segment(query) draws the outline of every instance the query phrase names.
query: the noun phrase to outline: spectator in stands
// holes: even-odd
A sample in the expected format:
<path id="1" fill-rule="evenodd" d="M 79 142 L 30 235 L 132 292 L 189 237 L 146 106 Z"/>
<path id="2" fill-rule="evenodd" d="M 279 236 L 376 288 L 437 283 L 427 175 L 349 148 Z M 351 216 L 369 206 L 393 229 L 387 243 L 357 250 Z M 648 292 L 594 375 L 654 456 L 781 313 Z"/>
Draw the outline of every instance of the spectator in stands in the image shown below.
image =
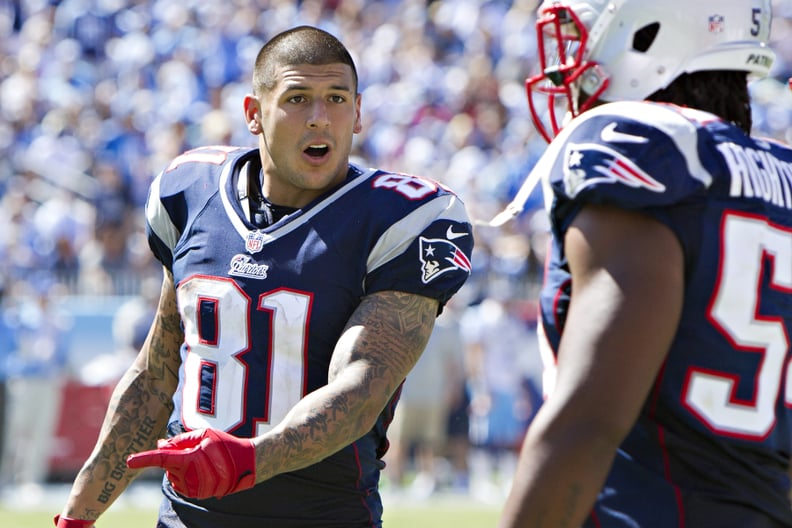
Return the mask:
<path id="1" fill-rule="evenodd" d="M 6 193 L 13 176 L 30 170 L 35 183 L 68 187 L 77 200 L 94 206 L 91 191 L 105 170 L 97 170 L 109 161 L 127 186 L 123 200 L 138 219 L 151 176 L 178 153 L 216 138 L 219 143 L 244 144 L 249 139 L 235 131 L 208 134 L 204 115 L 226 131 L 221 114 L 234 117 L 235 105 L 245 88 L 251 56 L 271 35 L 288 26 L 306 22 L 335 30 L 365 55 L 360 73 L 367 106 L 364 129 L 356 145 L 356 154 L 371 165 L 411 170 L 416 173 L 444 174 L 445 183 L 460 191 L 474 218 L 486 219 L 508 201 L 545 144 L 530 127 L 521 82 L 533 66 L 526 58 L 536 56 L 533 23 L 535 0 L 504 0 L 491 2 L 390 0 L 367 2 L 272 2 L 263 7 L 253 0 L 192 2 L 67 0 L 5 3 L 0 10 L 0 53 L 3 57 L 0 89 L 0 195 Z M 792 96 L 773 79 L 756 86 L 756 125 L 767 135 L 792 139 Z M 790 73 L 792 46 L 782 44 L 790 31 L 789 7 L 777 0 L 775 47 L 781 52 L 777 65 L 779 79 Z M 141 237 L 142 226 L 134 225 L 131 232 L 113 230 L 110 237 Z M 57 245 L 60 260 L 71 260 L 71 248 L 62 239 Z M 74 289 L 85 292 L 97 287 L 88 281 Z M 33 198 L 37 204 L 46 200 L 42 194 Z M 135 257 L 121 250 L 120 259 Z M 25 271 L 13 279 L 27 280 Z M 134 269 L 113 272 L 136 274 Z M 523 280 L 536 281 L 532 273 Z M 106 217 L 97 209 L 97 220 Z"/>
<path id="2" fill-rule="evenodd" d="M 463 343 L 460 336 L 458 315 L 451 301 L 438 318 L 425 350 L 403 385 L 401 397 L 389 430 L 390 448 L 386 459 L 389 478 L 397 491 L 405 487 L 410 498 L 423 499 L 433 494 L 441 486 L 443 478 L 453 481 L 455 475 L 449 474 L 449 465 L 439 463 L 447 460 L 447 423 L 451 407 L 465 383 Z"/>
<path id="3" fill-rule="evenodd" d="M 11 358 L 16 352 L 18 348 L 17 337 L 12 324 L 9 318 L 9 314 L 6 310 L 6 303 L 7 283 L 1 273 L 0 275 L 0 484 L 4 484 L 5 479 L 2 473 L 2 453 L 5 447 L 6 418 L 7 398 L 7 376 L 8 364 Z"/>
<path id="4" fill-rule="evenodd" d="M 467 383 L 470 396 L 470 492 L 485 501 L 498 502 L 504 498 L 510 486 L 519 446 L 528 424 L 538 406 L 538 393 L 529 392 L 527 380 L 537 377 L 537 373 L 529 371 L 524 357 L 525 347 L 536 341 L 536 334 L 520 316 L 519 305 L 510 295 L 514 292 L 503 284 L 493 288 L 481 303 L 467 309 L 462 317 L 460 327 L 466 348 Z"/>
<path id="5" fill-rule="evenodd" d="M 36 291 L 29 291 L 25 282 L 12 286 L 10 305 L 5 312 L 6 323 L 14 334 L 16 347 L 6 356 L 5 366 L 7 389 L 6 435 L 0 460 L 0 479 L 5 484 L 13 484 L 22 487 L 28 499 L 47 480 L 50 451 L 61 403 L 60 392 L 66 364 L 66 341 L 69 319 L 65 314 L 59 312 L 52 301 L 58 296 L 57 285 L 45 286 Z"/>

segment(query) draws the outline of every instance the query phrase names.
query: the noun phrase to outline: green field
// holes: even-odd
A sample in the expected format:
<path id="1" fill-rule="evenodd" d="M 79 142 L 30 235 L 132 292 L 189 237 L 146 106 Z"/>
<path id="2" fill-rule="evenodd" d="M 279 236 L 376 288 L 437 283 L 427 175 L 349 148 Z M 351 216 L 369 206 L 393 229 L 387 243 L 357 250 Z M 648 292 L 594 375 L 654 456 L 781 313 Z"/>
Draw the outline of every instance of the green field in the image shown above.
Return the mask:
<path id="1" fill-rule="evenodd" d="M 435 503 L 431 501 L 410 505 L 401 502 L 390 506 L 386 505 L 386 511 L 383 524 L 385 528 L 489 528 L 495 526 L 499 511 L 497 507 L 483 506 L 458 499 L 452 502 L 443 500 Z M 98 528 L 154 528 L 156 519 L 156 509 L 146 510 L 124 507 L 110 509 L 97 525 Z M 52 517 L 54 512 L 39 510 L 12 510 L 7 507 L 0 509 L 0 528 L 41 528 L 53 526 Z"/>
<path id="2" fill-rule="evenodd" d="M 493 508 L 453 507 L 448 506 L 434 507 L 428 505 L 406 506 L 391 509 L 384 517 L 384 527 L 391 528 L 483 528 L 494 527 L 497 519 L 497 510 Z M 154 528 L 156 519 L 156 510 L 146 511 L 128 509 L 109 511 L 96 526 L 100 528 Z M 7 528 L 39 528 L 52 526 L 52 512 L 0 510 L 0 526 Z"/>

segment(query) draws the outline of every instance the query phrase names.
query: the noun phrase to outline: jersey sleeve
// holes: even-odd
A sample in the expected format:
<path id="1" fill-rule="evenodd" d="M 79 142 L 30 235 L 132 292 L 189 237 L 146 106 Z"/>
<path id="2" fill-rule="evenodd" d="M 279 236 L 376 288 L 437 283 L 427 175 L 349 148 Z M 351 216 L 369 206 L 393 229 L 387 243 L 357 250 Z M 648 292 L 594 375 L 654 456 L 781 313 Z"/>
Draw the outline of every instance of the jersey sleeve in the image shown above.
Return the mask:
<path id="1" fill-rule="evenodd" d="M 244 156 L 252 155 L 250 150 L 244 150 L 237 147 L 211 146 L 213 147 L 200 147 L 186 152 L 175 158 L 166 169 L 157 176 L 150 186 L 145 208 L 147 237 L 149 245 L 155 257 L 169 269 L 172 267 L 174 254 L 184 233 L 188 231 L 192 221 L 203 209 L 212 196 L 218 192 L 221 173 L 229 170 Z"/>
<path id="2" fill-rule="evenodd" d="M 173 250 L 181 235 L 181 231 L 171 218 L 161 198 L 160 192 L 162 180 L 164 173 L 160 173 L 154 180 L 150 186 L 145 208 L 146 220 L 146 230 L 149 246 L 156 259 L 160 261 L 166 268 L 171 269 L 173 262 Z"/>
<path id="3" fill-rule="evenodd" d="M 470 259 L 473 246 L 472 227 L 463 204 L 457 196 L 449 192 L 444 192 L 430 200 L 422 203 L 398 221 L 393 223 L 380 237 L 369 255 L 365 288 L 367 293 L 390 290 L 413 293 L 437 299 L 443 305 L 458 291 L 470 275 L 471 267 Z"/>
<path id="4" fill-rule="evenodd" d="M 570 124 L 563 137 L 550 173 L 549 182 L 555 197 L 556 215 L 566 216 L 586 204 L 608 205 L 635 210 L 669 206 L 695 199 L 711 184 L 711 177 L 702 164 L 700 157 L 701 142 L 707 137 L 693 119 L 689 119 L 677 108 L 669 105 L 641 102 L 608 104 L 586 113 Z"/>

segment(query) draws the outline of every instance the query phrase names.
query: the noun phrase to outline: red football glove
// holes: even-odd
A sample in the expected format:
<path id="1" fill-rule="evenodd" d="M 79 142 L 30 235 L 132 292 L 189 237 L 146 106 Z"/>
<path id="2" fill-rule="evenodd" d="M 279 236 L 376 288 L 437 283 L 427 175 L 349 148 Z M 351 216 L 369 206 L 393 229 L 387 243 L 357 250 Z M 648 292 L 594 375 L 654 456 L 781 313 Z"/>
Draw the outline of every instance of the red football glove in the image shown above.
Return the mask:
<path id="1" fill-rule="evenodd" d="M 94 528 L 95 521 L 91 520 L 87 520 L 75 519 L 59 515 L 54 516 L 54 521 L 56 528 Z"/>
<path id="2" fill-rule="evenodd" d="M 200 499 L 223 496 L 250 488 L 255 484 L 255 451 L 252 440 L 239 438 L 219 430 L 211 429 L 201 429 L 178 435 L 170 439 L 158 441 L 158 449 L 130 455 L 127 459 L 127 466 L 133 469 L 154 466 L 160 467 L 166 470 L 167 477 L 176 491 L 185 496 Z"/>

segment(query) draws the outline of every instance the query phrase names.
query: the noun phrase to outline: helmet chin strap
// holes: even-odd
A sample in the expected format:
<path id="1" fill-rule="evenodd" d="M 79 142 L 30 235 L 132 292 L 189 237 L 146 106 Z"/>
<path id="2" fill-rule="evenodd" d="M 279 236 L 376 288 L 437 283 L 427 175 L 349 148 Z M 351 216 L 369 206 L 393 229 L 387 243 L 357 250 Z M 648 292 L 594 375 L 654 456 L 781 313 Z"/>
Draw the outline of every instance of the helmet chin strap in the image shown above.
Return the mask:
<path id="1" fill-rule="evenodd" d="M 499 227 L 505 224 L 515 218 L 524 211 L 525 205 L 528 200 L 537 186 L 543 184 L 543 175 L 549 174 L 552 164 L 563 148 L 564 140 L 551 142 L 546 151 L 545 155 L 543 155 L 529 173 L 513 199 L 502 211 L 493 217 L 490 221 L 478 220 L 474 220 L 474 224 L 478 226 Z M 545 206 L 547 208 L 549 204 L 549 191 L 546 189 L 544 194 Z M 565 134 L 564 130 L 560 134 Z"/>
<path id="2" fill-rule="evenodd" d="M 499 227 L 505 224 L 520 214 L 523 210 L 526 202 L 535 188 L 539 183 L 541 179 L 541 172 L 538 170 L 533 170 L 528 175 L 512 201 L 499 213 L 489 221 L 475 220 L 474 223 L 481 226 Z"/>

